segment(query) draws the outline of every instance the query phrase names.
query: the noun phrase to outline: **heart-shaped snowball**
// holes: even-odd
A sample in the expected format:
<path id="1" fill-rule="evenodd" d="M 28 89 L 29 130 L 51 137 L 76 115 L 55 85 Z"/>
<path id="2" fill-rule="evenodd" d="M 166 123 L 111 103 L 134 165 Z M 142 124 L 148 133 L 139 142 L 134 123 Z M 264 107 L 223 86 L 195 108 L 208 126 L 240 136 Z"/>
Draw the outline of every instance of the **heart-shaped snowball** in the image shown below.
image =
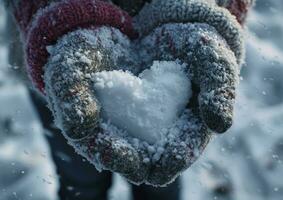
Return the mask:
<path id="1" fill-rule="evenodd" d="M 166 129 L 176 121 L 187 105 L 192 94 L 190 79 L 184 71 L 186 65 L 181 65 L 177 62 L 171 62 L 165 61 L 159 62 L 155 61 L 150 69 L 143 71 L 138 77 L 127 71 L 106 71 L 95 73 L 93 77 L 94 83 L 94 89 L 102 108 L 102 117 L 104 121 L 108 121 L 113 125 L 124 130 L 133 137 L 138 138 L 147 142 L 153 144 L 160 140 L 166 133 Z"/>

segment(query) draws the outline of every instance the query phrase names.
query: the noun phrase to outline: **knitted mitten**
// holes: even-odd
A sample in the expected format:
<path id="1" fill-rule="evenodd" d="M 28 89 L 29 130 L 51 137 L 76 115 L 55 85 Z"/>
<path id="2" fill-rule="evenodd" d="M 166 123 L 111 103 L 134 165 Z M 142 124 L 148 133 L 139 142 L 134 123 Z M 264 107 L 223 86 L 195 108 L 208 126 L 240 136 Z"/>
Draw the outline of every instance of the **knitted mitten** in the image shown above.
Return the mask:
<path id="1" fill-rule="evenodd" d="M 93 87 L 95 82 L 92 78 L 95 72 L 99 72 L 104 70 L 108 71 L 117 69 L 130 70 L 134 73 L 138 66 L 137 60 L 131 46 L 130 40 L 116 29 L 108 27 L 102 27 L 100 28 L 78 30 L 68 34 L 62 38 L 58 40 L 57 44 L 50 50 L 50 58 L 47 63 L 44 78 L 46 84 L 45 89 L 50 107 L 53 112 L 58 127 L 60 127 L 70 144 L 75 147 L 76 151 L 85 157 L 99 169 L 108 169 L 120 173 L 130 180 L 136 183 L 142 183 L 147 176 L 149 165 L 142 162 L 146 156 L 140 149 L 135 149 L 126 139 L 110 133 L 105 132 L 98 124 L 99 121 L 100 105 L 95 96 Z M 130 68 L 123 67 L 128 65 Z"/>
<path id="2" fill-rule="evenodd" d="M 203 150 L 208 142 L 211 132 L 209 129 L 219 132 L 225 132 L 231 125 L 232 121 L 234 98 L 235 100 L 235 90 L 237 83 L 239 68 L 235 55 L 228 45 L 223 37 L 217 32 L 215 28 L 207 24 L 201 23 L 187 23 L 185 24 L 177 23 L 163 25 L 157 28 L 142 40 L 143 49 L 151 56 L 150 60 L 173 60 L 178 59 L 182 62 L 186 63 L 188 67 L 188 74 L 191 78 L 194 85 L 194 96 L 189 107 L 194 109 L 194 115 L 189 117 L 191 126 L 191 122 L 195 120 L 199 128 L 197 131 L 192 128 L 188 130 L 179 138 L 175 138 L 174 142 L 168 143 L 164 155 L 151 171 L 150 181 L 158 185 L 164 182 L 168 182 L 175 176 L 192 164 Z M 175 155 L 181 155 L 182 159 L 178 159 Z"/>
<path id="3" fill-rule="evenodd" d="M 155 185 L 162 185 L 171 181 L 181 172 L 189 167 L 196 159 L 205 147 L 209 139 L 210 133 L 210 129 L 215 132 L 222 133 L 231 127 L 233 118 L 233 110 L 235 99 L 235 92 L 238 82 L 240 68 L 244 59 L 244 47 L 242 29 L 241 24 L 244 20 L 248 7 L 252 5 L 252 1 L 227 1 L 217 2 L 205 0 L 178 1 L 172 0 L 153 0 L 152 3 L 146 5 L 135 18 L 135 25 L 140 35 L 142 48 L 150 57 L 147 61 L 156 60 L 180 60 L 188 65 L 188 74 L 192 79 L 194 86 L 194 92 L 199 91 L 199 94 L 195 94 L 195 101 L 193 101 L 194 115 L 199 123 L 199 130 L 197 134 L 193 133 L 192 129 L 187 131 L 173 142 L 167 144 L 166 151 L 158 162 L 154 166 L 151 170 L 148 179 L 149 182 Z M 219 6 L 231 8 L 230 12 L 226 9 Z M 236 14 L 237 18 L 230 14 Z M 181 155 L 179 158 L 175 155 Z"/>
<path id="4" fill-rule="evenodd" d="M 215 5 L 215 3 L 207 3 L 204 1 L 180 1 L 168 0 L 166 1 L 156 0 L 145 6 L 136 19 L 137 26 L 142 35 L 146 34 L 162 24 L 173 22 L 177 23 L 192 22 L 195 24 L 174 30 L 175 26 L 170 28 L 158 28 L 159 32 L 155 38 L 152 39 L 144 46 L 153 49 L 153 45 L 158 46 L 157 51 L 152 51 L 153 59 L 165 60 L 180 59 L 184 62 L 190 65 L 191 70 L 193 73 L 194 81 L 200 88 L 200 93 L 199 100 L 202 116 L 208 127 L 215 131 L 220 133 L 224 132 L 232 125 L 232 121 L 235 84 L 237 81 L 239 68 L 243 61 L 244 53 L 244 48 L 241 27 L 230 13 L 226 10 Z M 198 33 L 190 32 L 194 26 Z M 218 52 L 223 56 L 216 57 Z M 222 40 L 221 45 L 219 45 L 219 40 Z M 228 64 L 233 63 L 231 67 Z"/>
<path id="5" fill-rule="evenodd" d="M 137 36 L 133 28 L 131 19 L 129 15 L 111 3 L 97 0 L 72 0 L 62 1 L 34 0 L 15 0 L 5 2 L 13 13 L 21 31 L 25 49 L 28 72 L 34 84 L 41 93 L 46 96 L 48 104 L 54 115 L 56 124 L 60 128 L 70 144 L 74 146 L 77 151 L 85 157 L 99 169 L 106 169 L 120 173 L 129 179 L 137 183 L 145 181 L 148 166 L 143 165 L 142 153 L 127 144 L 127 141 L 117 136 L 109 137 L 105 134 L 100 134 L 98 123 L 100 106 L 91 90 L 89 75 L 98 71 L 115 69 L 126 61 L 122 57 L 135 59 L 125 50 L 128 46 L 119 46 L 121 39 L 135 38 Z M 117 43 L 117 50 L 110 49 L 109 43 Z M 98 28 L 102 26 L 116 27 L 115 31 L 111 28 Z M 115 57 L 120 48 L 121 50 L 119 59 Z M 126 66 L 132 66 L 129 62 Z M 101 42 L 94 42 L 101 39 Z M 119 65 L 120 60 L 124 60 Z"/>

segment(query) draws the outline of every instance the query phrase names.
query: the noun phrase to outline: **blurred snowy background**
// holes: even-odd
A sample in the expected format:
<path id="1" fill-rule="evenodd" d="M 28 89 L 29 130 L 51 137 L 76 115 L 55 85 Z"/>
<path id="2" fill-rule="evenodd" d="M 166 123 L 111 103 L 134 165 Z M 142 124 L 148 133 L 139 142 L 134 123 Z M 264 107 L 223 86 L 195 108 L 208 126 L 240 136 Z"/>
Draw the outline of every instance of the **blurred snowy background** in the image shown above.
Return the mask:
<path id="1" fill-rule="evenodd" d="M 283 24 L 282 20 L 283 0 L 258 0 L 254 10 L 249 16 L 246 33 L 247 59 L 242 71 L 241 83 L 238 93 L 235 122 L 233 127 L 228 133 L 214 138 L 201 158 L 188 170 L 182 176 L 182 194 L 183 200 L 207 200 L 211 199 L 230 200 L 283 200 L 283 65 Z M 8 65 L 7 50 L 9 43 L 4 37 L 6 18 L 5 10 L 2 6 L 0 0 L 0 200 L 18 199 L 55 200 L 58 183 L 54 165 L 51 161 L 49 149 L 43 136 L 44 132 L 28 97 L 26 88 L 18 81 L 13 78 L 9 72 L 18 68 Z M 119 177 L 115 175 L 115 183 L 110 193 L 111 200 L 130 200 L 129 189 L 126 182 Z"/>

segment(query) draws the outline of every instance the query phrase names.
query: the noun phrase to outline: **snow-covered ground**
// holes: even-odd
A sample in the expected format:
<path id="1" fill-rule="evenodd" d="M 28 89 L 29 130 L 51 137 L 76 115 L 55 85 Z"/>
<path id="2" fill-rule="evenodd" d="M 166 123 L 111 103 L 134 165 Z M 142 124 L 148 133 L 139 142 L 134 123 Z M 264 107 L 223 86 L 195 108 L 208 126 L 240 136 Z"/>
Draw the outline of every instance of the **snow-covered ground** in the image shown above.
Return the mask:
<path id="1" fill-rule="evenodd" d="M 250 15 L 246 37 L 247 41 L 247 59 L 242 71 L 241 84 L 238 93 L 235 122 L 231 130 L 226 134 L 215 137 L 199 160 L 188 170 L 182 176 L 183 183 L 182 188 L 183 200 L 205 200 L 214 199 L 237 200 L 282 200 L 283 194 L 283 134 L 283 28 L 282 18 L 283 1 L 277 0 L 259 0 L 255 9 Z M 51 161 L 48 148 L 43 136 L 43 131 L 34 112 L 24 87 L 13 82 L 6 72 L 7 66 L 7 50 L 2 35 L 5 21 L 4 10 L 0 6 L 0 200 L 13 199 L 39 199 L 55 200 L 58 185 L 54 166 Z M 115 175 L 115 183 L 110 193 L 111 200 L 130 200 L 129 189 L 126 182 L 119 177 Z"/>

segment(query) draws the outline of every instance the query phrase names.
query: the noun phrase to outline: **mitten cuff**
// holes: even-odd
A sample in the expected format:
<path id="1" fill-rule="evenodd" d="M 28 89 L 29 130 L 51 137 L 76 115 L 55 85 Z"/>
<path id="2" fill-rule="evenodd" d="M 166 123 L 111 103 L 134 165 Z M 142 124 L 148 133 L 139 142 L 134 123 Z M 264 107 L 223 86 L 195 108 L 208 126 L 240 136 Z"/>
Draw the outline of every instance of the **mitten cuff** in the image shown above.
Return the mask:
<path id="1" fill-rule="evenodd" d="M 42 77 L 43 73 L 43 66 L 46 64 L 49 54 L 47 50 L 48 46 L 56 44 L 57 39 L 69 32 L 81 28 L 85 28 L 96 27 L 105 25 L 117 28 L 123 33 L 132 38 L 136 36 L 132 24 L 131 18 L 127 13 L 110 3 L 98 0 L 67 0 L 65 1 L 55 2 L 42 9 L 38 10 L 32 20 L 28 19 L 19 21 L 19 24 L 23 31 L 26 35 L 25 39 L 26 55 L 29 75 L 36 86 L 40 91 L 44 92 L 44 82 Z M 40 5 L 45 5 L 47 0 L 40 0 Z M 23 0 L 18 2 L 18 6 L 22 2 L 27 2 Z M 28 29 L 23 28 L 27 25 Z"/>
<path id="2" fill-rule="evenodd" d="M 243 24 L 247 18 L 248 12 L 253 5 L 255 1 L 256 0 L 216 0 L 217 4 L 220 6 L 227 8 L 237 19 L 239 23 Z"/>
<path id="3" fill-rule="evenodd" d="M 194 0 L 153 0 L 152 3 L 146 5 L 141 11 L 138 16 L 134 19 L 136 28 L 141 35 L 146 35 L 155 28 L 163 24 L 170 23 L 205 23 L 215 28 L 218 32 L 226 41 L 229 46 L 234 53 L 237 59 L 239 65 L 241 65 L 243 61 L 244 55 L 244 45 L 242 29 L 241 25 L 237 21 L 235 17 L 226 9 L 218 6 L 214 1 Z"/>

